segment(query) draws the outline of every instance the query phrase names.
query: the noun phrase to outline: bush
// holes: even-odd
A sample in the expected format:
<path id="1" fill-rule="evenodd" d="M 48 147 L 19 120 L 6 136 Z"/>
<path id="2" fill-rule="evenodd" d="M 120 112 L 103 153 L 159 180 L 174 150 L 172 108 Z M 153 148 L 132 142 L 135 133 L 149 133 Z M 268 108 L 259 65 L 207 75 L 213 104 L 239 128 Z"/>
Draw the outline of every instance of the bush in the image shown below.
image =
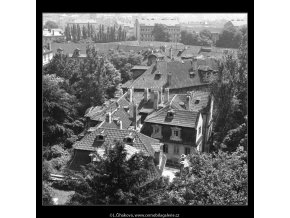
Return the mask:
<path id="1" fill-rule="evenodd" d="M 57 181 L 53 181 L 52 183 L 52 187 L 57 189 L 66 191 L 70 191 L 74 190 L 73 186 L 74 187 L 79 183 L 75 180 L 69 179 L 63 179 L 65 180 Z"/>

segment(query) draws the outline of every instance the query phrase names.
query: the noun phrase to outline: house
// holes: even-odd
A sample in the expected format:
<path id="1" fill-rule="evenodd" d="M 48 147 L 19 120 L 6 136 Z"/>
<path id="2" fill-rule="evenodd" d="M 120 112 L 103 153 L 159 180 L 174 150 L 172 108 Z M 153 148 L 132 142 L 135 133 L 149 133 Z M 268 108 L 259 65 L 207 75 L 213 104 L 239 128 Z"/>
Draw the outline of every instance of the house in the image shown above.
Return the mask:
<path id="1" fill-rule="evenodd" d="M 161 19 L 150 18 L 144 19 L 146 18 L 140 18 L 142 19 L 137 19 L 136 18 L 134 27 L 135 29 L 135 35 L 138 41 L 155 41 L 154 37 L 152 33 L 155 24 L 161 24 L 165 25 L 166 29 L 166 30 L 169 34 L 170 41 L 172 42 L 176 42 L 180 41 L 181 34 L 180 25 L 177 19 L 170 18 L 166 19 L 165 18 Z"/>
<path id="2" fill-rule="evenodd" d="M 143 134 L 160 140 L 160 142 L 164 144 L 163 149 L 164 154 L 166 154 L 167 158 L 167 162 L 173 164 L 178 164 L 181 153 L 186 155 L 192 153 L 195 151 L 201 152 L 202 150 L 203 133 L 202 132 L 203 120 L 201 112 L 194 111 L 174 109 L 171 105 L 167 105 L 167 106 L 158 111 L 154 112 L 145 118 L 144 124 L 141 130 Z"/>
<path id="3" fill-rule="evenodd" d="M 189 91 L 200 89 L 207 89 L 210 82 L 211 81 L 204 79 L 206 74 L 208 76 L 210 75 L 217 76 L 218 68 L 218 61 L 213 58 L 195 58 L 190 60 L 172 61 L 157 61 L 153 64 L 140 76 L 136 80 L 132 81 L 128 81 L 122 85 L 123 92 L 133 87 L 137 91 L 142 91 L 146 89 L 159 88 L 170 88 L 172 93 L 185 93 Z"/>
<path id="4" fill-rule="evenodd" d="M 104 154 L 106 147 L 110 146 L 114 146 L 116 141 L 124 142 L 125 146 L 125 150 L 127 151 L 127 160 L 131 158 L 135 153 L 139 153 L 144 156 L 148 156 L 153 157 L 154 167 L 149 169 L 149 177 L 147 178 L 147 182 L 153 181 L 161 176 L 166 161 L 166 157 L 163 153 L 162 144 L 157 140 L 140 133 L 134 130 L 119 129 L 105 128 L 99 128 L 94 131 L 90 133 L 83 137 L 80 141 L 76 142 L 73 146 L 74 151 L 72 159 L 67 168 L 77 172 L 81 170 L 81 166 L 83 166 L 92 162 L 99 162 L 96 153 L 102 156 Z"/>
<path id="5" fill-rule="evenodd" d="M 49 42 L 48 41 L 47 45 L 43 45 L 43 66 L 47 65 L 52 59 L 53 57 L 53 51 L 51 49 L 51 43 Z"/>
<path id="6" fill-rule="evenodd" d="M 56 41 L 61 42 L 65 41 L 65 37 L 64 33 L 62 29 L 44 29 L 43 32 L 43 40 L 46 44 L 48 42 L 52 42 Z"/>
<path id="7" fill-rule="evenodd" d="M 208 140 L 210 139 L 212 133 L 213 123 L 213 111 L 214 99 L 210 92 L 198 91 L 192 91 L 185 94 L 176 94 L 172 99 L 170 105 L 171 103 L 172 108 L 180 110 L 183 110 L 196 111 L 201 113 L 203 120 L 202 132 L 203 134 L 203 142 L 201 151 L 204 152 L 209 152 Z"/>

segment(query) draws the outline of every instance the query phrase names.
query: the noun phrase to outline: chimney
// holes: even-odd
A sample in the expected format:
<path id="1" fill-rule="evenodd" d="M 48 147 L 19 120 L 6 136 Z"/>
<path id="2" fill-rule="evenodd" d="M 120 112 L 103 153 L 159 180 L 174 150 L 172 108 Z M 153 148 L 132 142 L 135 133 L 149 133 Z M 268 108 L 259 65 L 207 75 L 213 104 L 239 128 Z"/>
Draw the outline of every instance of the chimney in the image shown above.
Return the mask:
<path id="1" fill-rule="evenodd" d="M 190 105 L 191 98 L 190 94 L 187 94 L 186 98 L 185 107 L 188 111 L 190 107 Z"/>
<path id="2" fill-rule="evenodd" d="M 172 59 L 172 47 L 169 49 L 170 53 L 170 59 Z"/>
<path id="3" fill-rule="evenodd" d="M 147 102 L 149 99 L 150 98 L 149 94 L 149 90 L 150 89 L 146 88 L 144 90 L 144 100 Z"/>
<path id="4" fill-rule="evenodd" d="M 112 121 L 112 117 L 111 112 L 107 112 L 106 115 L 106 122 L 111 123 Z"/>
<path id="5" fill-rule="evenodd" d="M 51 44 L 52 43 L 48 42 L 47 47 L 47 48 L 50 52 L 51 48 Z"/>
<path id="6" fill-rule="evenodd" d="M 167 82 L 168 86 L 171 86 L 172 73 L 170 71 L 167 75 Z"/>
<path id="7" fill-rule="evenodd" d="M 131 104 L 133 100 L 133 92 L 134 88 L 133 87 L 129 89 L 129 100 Z"/>
<path id="8" fill-rule="evenodd" d="M 135 129 L 137 129 L 137 105 L 135 102 L 133 105 L 133 124 Z"/>
<path id="9" fill-rule="evenodd" d="M 63 54 L 63 49 L 62 48 L 58 48 L 57 50 L 58 54 Z"/>
<path id="10" fill-rule="evenodd" d="M 52 30 L 52 35 L 54 35 L 54 30 Z"/>
<path id="11" fill-rule="evenodd" d="M 158 109 L 159 96 L 159 92 L 158 91 L 154 91 L 154 98 L 153 107 L 155 110 Z"/>
<path id="12" fill-rule="evenodd" d="M 149 99 L 151 100 L 154 100 L 154 91 L 152 87 L 151 86 L 150 95 Z"/>
<path id="13" fill-rule="evenodd" d="M 118 124 L 119 129 L 122 129 L 122 121 L 120 120 L 119 119 Z"/>
<path id="14" fill-rule="evenodd" d="M 164 103 L 170 102 L 169 101 L 169 88 L 165 88 L 164 97 Z"/>

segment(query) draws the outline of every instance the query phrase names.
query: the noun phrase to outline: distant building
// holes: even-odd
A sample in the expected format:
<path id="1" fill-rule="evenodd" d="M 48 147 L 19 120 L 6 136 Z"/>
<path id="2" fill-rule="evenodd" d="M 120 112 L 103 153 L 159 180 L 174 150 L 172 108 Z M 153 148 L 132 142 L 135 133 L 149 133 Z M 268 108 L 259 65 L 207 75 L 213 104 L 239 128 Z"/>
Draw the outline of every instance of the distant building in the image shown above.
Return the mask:
<path id="1" fill-rule="evenodd" d="M 157 19 L 151 18 L 153 19 L 147 19 L 144 18 L 140 19 L 136 19 L 135 24 L 135 35 L 138 41 L 154 41 L 154 37 L 152 34 L 153 29 L 155 24 L 163 24 L 166 26 L 166 30 L 169 34 L 170 38 L 170 41 L 175 42 L 181 41 L 180 40 L 181 35 L 180 33 L 181 31 L 179 22 L 175 19 Z"/>
<path id="2" fill-rule="evenodd" d="M 231 20 L 224 24 L 224 28 L 235 27 L 235 28 L 239 28 L 243 26 L 246 26 L 247 24 L 247 20 Z"/>
<path id="3" fill-rule="evenodd" d="M 47 65 L 53 57 L 53 52 L 51 48 L 51 43 L 49 42 L 45 45 L 43 45 L 43 66 Z"/>
<path id="4" fill-rule="evenodd" d="M 65 36 L 63 30 L 61 29 L 44 29 L 43 32 L 43 40 L 46 44 L 48 42 L 59 41 L 63 41 L 65 40 Z"/>

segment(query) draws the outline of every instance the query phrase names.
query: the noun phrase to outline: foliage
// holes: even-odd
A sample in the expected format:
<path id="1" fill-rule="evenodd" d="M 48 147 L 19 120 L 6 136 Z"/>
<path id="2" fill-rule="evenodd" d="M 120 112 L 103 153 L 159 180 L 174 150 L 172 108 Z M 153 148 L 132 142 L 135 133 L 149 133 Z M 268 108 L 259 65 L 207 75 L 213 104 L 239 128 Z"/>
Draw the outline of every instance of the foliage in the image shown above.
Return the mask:
<path id="1" fill-rule="evenodd" d="M 243 33 L 238 29 L 234 27 L 226 27 L 228 28 L 224 28 L 221 34 L 219 34 L 219 38 L 216 43 L 217 48 L 218 47 L 231 48 L 239 48 L 243 35 Z"/>
<path id="2" fill-rule="evenodd" d="M 181 32 L 181 43 L 182 43 L 186 45 L 206 46 L 211 46 L 213 43 L 212 39 L 212 35 L 210 31 L 208 30 L 203 30 L 198 34 L 195 32 L 194 31 L 191 33 L 184 30 L 182 31 Z"/>
<path id="3" fill-rule="evenodd" d="M 231 154 L 220 151 L 218 153 L 208 154 L 204 153 L 200 154 L 198 153 L 190 155 L 190 168 L 185 168 L 180 177 L 175 178 L 173 182 L 164 194 L 156 198 L 156 201 L 163 205 L 247 205 L 247 189 L 248 183 L 247 161 L 247 153 L 239 149 L 237 151 Z"/>
<path id="4" fill-rule="evenodd" d="M 120 71 L 122 82 L 123 83 L 133 78 L 130 71 L 133 66 L 136 65 L 140 65 L 143 58 L 144 57 L 140 54 L 138 54 L 131 52 L 118 52 L 120 51 L 109 54 L 108 58 L 111 63 L 113 64 L 116 69 Z"/>
<path id="5" fill-rule="evenodd" d="M 103 204 L 134 204 L 138 203 L 138 193 L 142 193 L 140 186 L 147 176 L 149 167 L 152 167 L 153 161 L 153 157 L 145 157 L 140 154 L 134 154 L 128 161 L 126 158 L 127 154 L 123 143 L 116 141 L 114 145 L 108 145 L 105 150 L 104 156 L 101 156 L 95 153 L 99 160 L 98 162 L 89 164 L 84 168 L 82 178 L 79 184 L 73 188 L 76 194 L 72 196 L 70 204 L 92 205 Z"/>
<path id="6" fill-rule="evenodd" d="M 53 205 L 52 196 L 51 197 L 52 190 L 50 186 L 45 182 L 42 182 L 42 204 L 47 206 L 49 205 Z"/>
<path id="7" fill-rule="evenodd" d="M 46 21 L 45 26 L 44 24 L 44 28 L 49 30 L 58 28 L 58 26 L 56 22 L 52 21 Z"/>
<path id="8" fill-rule="evenodd" d="M 228 55 L 220 65 L 219 73 L 220 77 L 220 81 L 216 81 L 212 83 L 211 90 L 215 100 L 214 119 L 214 125 L 212 143 L 212 149 L 215 150 L 221 148 L 228 151 L 233 151 L 242 143 L 244 146 L 247 141 L 247 103 L 247 76 L 248 72 L 247 61 L 247 32 L 245 32 L 239 49 L 237 58 L 232 55 Z"/>
<path id="9" fill-rule="evenodd" d="M 44 146 L 54 144 L 70 136 L 74 132 L 68 128 L 63 124 L 66 123 L 73 122 L 76 112 L 72 106 L 75 104 L 75 97 L 66 92 L 60 85 L 63 81 L 63 79 L 53 74 L 51 75 L 44 75 L 43 78 L 43 136 Z"/>
<path id="10" fill-rule="evenodd" d="M 152 32 L 153 37 L 154 35 L 154 40 L 157 41 L 169 42 L 170 41 L 169 38 L 169 34 L 166 30 L 166 26 L 161 24 L 155 24 L 153 29 Z"/>

